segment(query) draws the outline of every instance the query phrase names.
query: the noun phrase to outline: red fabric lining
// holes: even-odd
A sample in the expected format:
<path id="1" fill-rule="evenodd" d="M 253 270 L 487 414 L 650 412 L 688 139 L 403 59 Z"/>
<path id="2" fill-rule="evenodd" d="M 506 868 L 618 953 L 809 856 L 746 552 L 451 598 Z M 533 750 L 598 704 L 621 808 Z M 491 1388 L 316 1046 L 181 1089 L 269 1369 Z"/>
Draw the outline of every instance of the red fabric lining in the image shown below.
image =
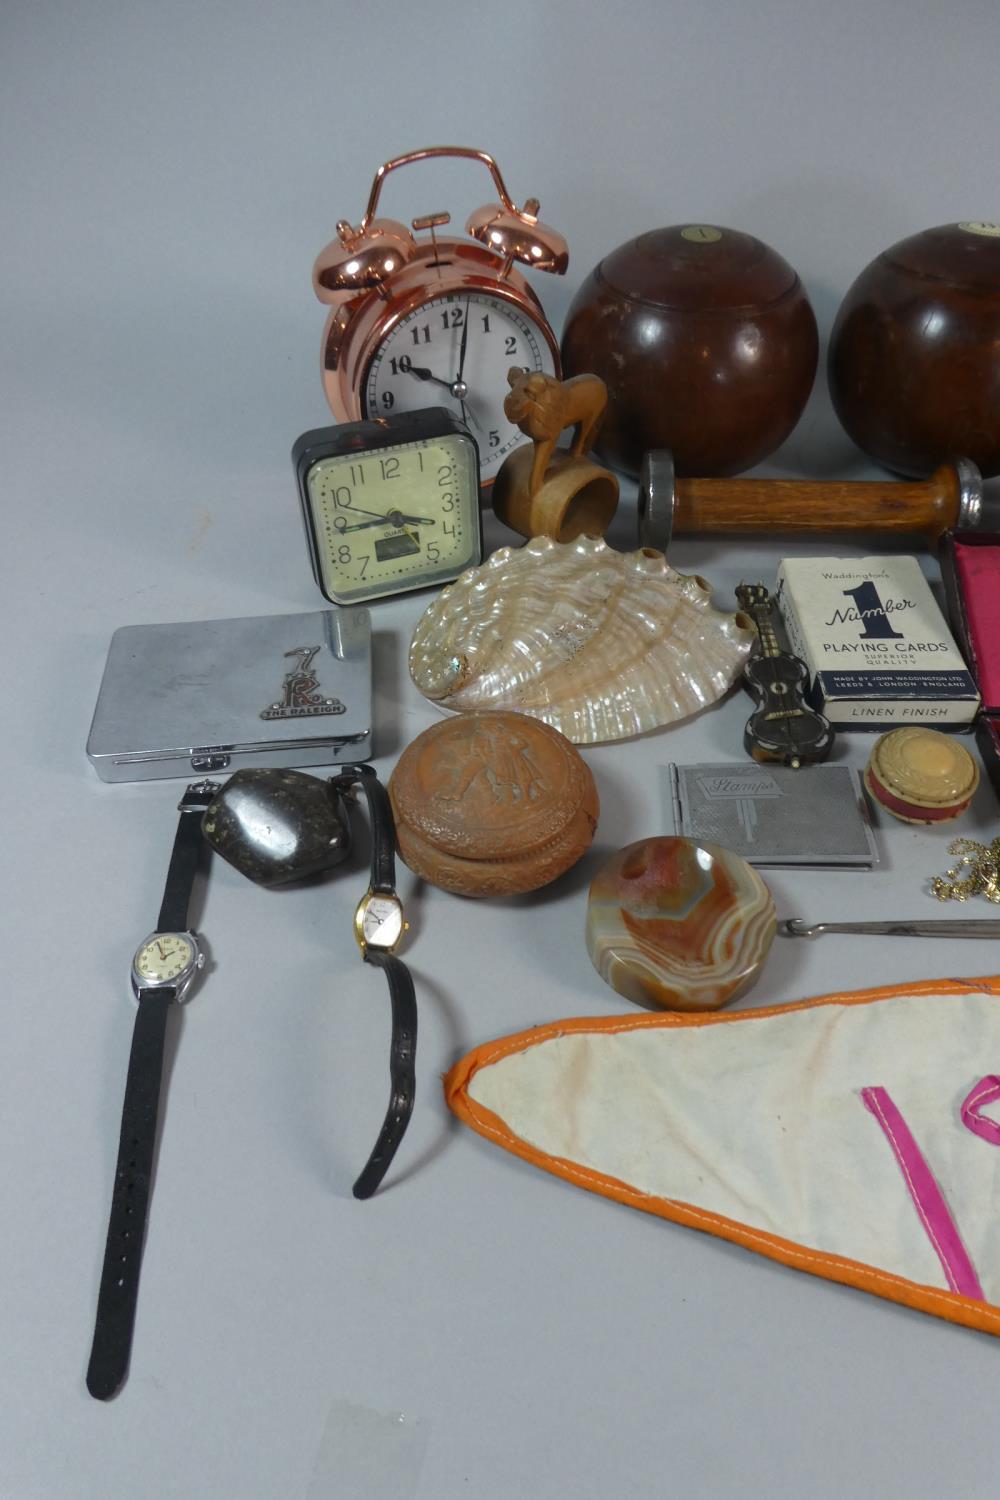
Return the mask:
<path id="1" fill-rule="evenodd" d="M 955 542 L 955 560 L 961 584 L 968 630 L 975 657 L 980 689 L 984 705 L 991 710 L 1000 706 L 1000 547 Z"/>

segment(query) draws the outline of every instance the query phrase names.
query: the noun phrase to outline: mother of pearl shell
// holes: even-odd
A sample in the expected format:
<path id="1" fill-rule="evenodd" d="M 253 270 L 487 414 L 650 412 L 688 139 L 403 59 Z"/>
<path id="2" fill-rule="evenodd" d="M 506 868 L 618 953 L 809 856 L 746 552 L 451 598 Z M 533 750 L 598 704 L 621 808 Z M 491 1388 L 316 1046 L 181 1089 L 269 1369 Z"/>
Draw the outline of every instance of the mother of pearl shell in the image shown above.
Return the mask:
<path id="1" fill-rule="evenodd" d="M 739 677 L 756 637 L 752 621 L 744 614 L 727 614 L 712 607 L 710 587 L 701 577 L 679 575 L 653 548 L 621 554 L 596 537 L 580 537 L 568 544 L 537 536 L 520 549 L 500 548 L 479 568 L 467 570 L 429 605 L 414 631 L 409 654 L 410 673 L 418 689 L 439 707 L 458 711 L 511 710 L 543 720 L 578 745 L 615 741 L 656 729 L 698 712 L 722 697 Z"/>
<path id="2" fill-rule="evenodd" d="M 759 974 L 777 928 L 773 897 L 757 872 L 740 857 L 720 846 L 677 837 L 655 837 L 631 844 L 614 855 L 595 876 L 589 894 L 586 924 L 587 951 L 602 978 L 623 997 L 650 1008 L 690 1011 L 717 1009 L 747 990 Z"/>

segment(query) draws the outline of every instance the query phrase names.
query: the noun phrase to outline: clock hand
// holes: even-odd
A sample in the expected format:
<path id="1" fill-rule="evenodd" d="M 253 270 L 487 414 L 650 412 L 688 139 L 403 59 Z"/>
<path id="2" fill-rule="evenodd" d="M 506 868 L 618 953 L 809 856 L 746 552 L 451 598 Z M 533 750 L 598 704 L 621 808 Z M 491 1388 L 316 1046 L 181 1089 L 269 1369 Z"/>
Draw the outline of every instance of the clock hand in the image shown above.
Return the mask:
<path id="1" fill-rule="evenodd" d="M 389 524 L 403 529 L 409 536 L 408 525 L 432 525 L 437 523 L 434 518 L 410 515 L 397 510 L 392 510 L 387 515 L 386 519 Z"/>
<path id="2" fill-rule="evenodd" d="M 441 378 L 435 375 L 429 368 L 410 365 L 406 371 L 422 381 L 430 381 L 451 390 L 453 382 Z"/>
<path id="3" fill-rule="evenodd" d="M 380 525 L 401 527 L 405 528 L 405 523 L 430 525 L 436 522 L 431 518 L 405 515 L 396 509 L 386 513 L 364 512 L 375 519 L 368 520 L 351 525 L 336 528 L 339 534 L 351 533 L 363 529 L 369 529 Z"/>
<path id="4" fill-rule="evenodd" d="M 353 512 L 372 517 L 382 517 L 384 513 L 377 512 L 357 505 L 352 505 L 348 508 Z M 347 519 L 345 516 L 343 519 Z"/>
<path id="5" fill-rule="evenodd" d="M 390 518 L 401 513 L 394 510 L 387 513 L 378 512 L 359 506 L 352 506 L 351 510 L 374 519 L 350 525 L 346 524 L 346 517 L 337 517 L 334 522 L 335 528 L 341 534 L 371 527 L 382 524 L 399 524 L 392 521 Z M 335 523 L 342 518 L 345 522 L 345 526 L 339 526 Z"/>
<path id="6" fill-rule="evenodd" d="M 467 409 L 464 397 L 468 394 L 460 371 L 458 378 L 454 381 L 445 380 L 435 375 L 429 368 L 410 365 L 406 371 L 422 381 L 430 381 L 448 390 L 452 396 L 459 400 L 462 411 L 463 419 L 481 430 L 481 425 L 478 421 Z M 464 345 L 460 357 L 462 366 L 464 366 Z M 463 336 L 467 328 L 467 321 L 463 328 Z"/>
<path id="7" fill-rule="evenodd" d="M 468 389 L 464 380 L 464 370 L 467 348 L 469 321 L 469 299 L 467 298 L 460 342 L 458 375 L 452 387 L 452 394 L 459 398 L 463 420 L 468 425 L 471 419 L 472 424 L 481 431 L 481 424 L 470 411 L 465 399 L 468 394 Z"/>
<path id="8" fill-rule="evenodd" d="M 465 316 L 463 322 L 459 354 L 459 363 L 457 379 L 457 383 L 463 382 L 465 360 L 466 356 L 469 321 L 469 299 L 467 298 L 465 306 Z"/>

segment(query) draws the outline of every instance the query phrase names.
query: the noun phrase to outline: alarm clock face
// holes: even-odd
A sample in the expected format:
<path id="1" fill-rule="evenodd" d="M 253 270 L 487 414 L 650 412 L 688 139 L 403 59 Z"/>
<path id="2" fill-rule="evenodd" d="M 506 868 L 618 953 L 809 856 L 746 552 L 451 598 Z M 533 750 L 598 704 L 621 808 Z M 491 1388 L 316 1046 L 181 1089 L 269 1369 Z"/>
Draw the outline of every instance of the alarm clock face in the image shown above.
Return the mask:
<path id="1" fill-rule="evenodd" d="M 439 404 L 451 410 L 469 426 L 478 444 L 483 482 L 491 482 L 505 457 L 526 438 L 504 415 L 503 402 L 508 392 L 507 370 L 513 365 L 533 372 L 556 373 L 549 341 L 536 322 L 520 306 L 483 292 L 449 294 L 425 302 L 392 327 L 370 362 L 363 388 L 364 413 L 371 419 Z"/>
<path id="2" fill-rule="evenodd" d="M 480 560 L 481 548 L 478 465 L 475 444 L 456 431 L 317 457 L 300 477 L 315 569 L 323 593 L 334 603 L 349 604 L 447 582 Z M 361 424 L 338 431 L 355 432 Z"/>

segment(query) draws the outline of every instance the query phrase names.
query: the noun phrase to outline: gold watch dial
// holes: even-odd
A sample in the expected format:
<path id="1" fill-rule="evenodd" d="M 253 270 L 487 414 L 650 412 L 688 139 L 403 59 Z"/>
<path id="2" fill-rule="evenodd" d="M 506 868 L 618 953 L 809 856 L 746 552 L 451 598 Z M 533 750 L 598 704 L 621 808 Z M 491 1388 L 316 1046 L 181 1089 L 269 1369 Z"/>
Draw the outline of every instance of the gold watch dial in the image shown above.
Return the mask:
<path id="1" fill-rule="evenodd" d="M 138 977 L 151 983 L 167 983 L 179 977 L 195 960 L 195 949 L 190 939 L 184 934 L 169 933 L 156 935 L 147 941 L 136 953 L 133 966 Z"/>
<path id="2" fill-rule="evenodd" d="M 446 582 L 480 560 L 479 487 L 475 451 L 468 439 L 456 433 L 318 460 L 309 470 L 307 488 L 324 594 L 340 603 L 349 603 Z"/>

